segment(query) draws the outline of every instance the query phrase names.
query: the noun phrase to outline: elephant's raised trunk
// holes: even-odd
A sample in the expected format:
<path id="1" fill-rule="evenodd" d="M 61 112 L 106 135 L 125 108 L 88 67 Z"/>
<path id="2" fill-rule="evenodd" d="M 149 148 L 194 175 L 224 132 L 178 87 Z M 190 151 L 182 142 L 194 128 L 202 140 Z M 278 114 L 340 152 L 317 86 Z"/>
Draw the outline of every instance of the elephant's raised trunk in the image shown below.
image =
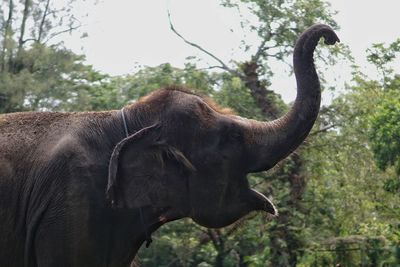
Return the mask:
<path id="1" fill-rule="evenodd" d="M 324 37 L 326 44 L 332 45 L 339 41 L 339 39 L 332 29 L 328 26 L 320 24 L 316 24 L 307 29 L 298 39 L 294 51 L 294 71 L 297 83 L 297 96 L 293 106 L 287 114 L 280 118 L 270 122 L 266 122 L 250 121 L 250 127 L 247 133 L 247 139 L 249 143 L 249 171 L 254 172 L 269 169 L 289 154 L 299 146 L 309 133 L 317 117 L 320 105 L 321 93 L 319 79 L 314 66 L 313 53 L 317 45 L 320 38 Z"/>

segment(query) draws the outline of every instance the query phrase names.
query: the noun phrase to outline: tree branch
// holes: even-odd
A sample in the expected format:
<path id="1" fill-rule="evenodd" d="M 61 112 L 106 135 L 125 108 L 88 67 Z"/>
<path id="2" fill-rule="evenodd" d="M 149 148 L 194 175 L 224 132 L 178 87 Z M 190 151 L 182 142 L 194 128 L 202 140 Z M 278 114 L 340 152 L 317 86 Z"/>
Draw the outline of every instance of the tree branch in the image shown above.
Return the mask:
<path id="1" fill-rule="evenodd" d="M 22 41 L 23 45 L 24 44 L 31 41 L 35 42 L 38 40 L 35 38 L 29 38 Z"/>
<path id="2" fill-rule="evenodd" d="M 311 136 L 316 135 L 320 133 L 328 131 L 328 130 L 333 128 L 337 126 L 336 124 L 332 124 L 318 130 L 314 131 L 309 134 Z"/>
<path id="3" fill-rule="evenodd" d="M 273 35 L 274 34 L 269 31 L 266 35 L 261 43 L 258 48 L 255 54 L 252 58 L 252 61 L 257 62 L 263 53 L 267 50 L 271 48 L 273 48 L 277 47 L 277 45 L 273 46 L 265 47 L 266 44 L 270 39 Z"/>
<path id="4" fill-rule="evenodd" d="M 244 75 L 242 75 L 238 72 L 237 71 L 230 68 L 220 59 L 216 56 L 210 52 L 203 48 L 199 45 L 195 43 L 191 42 L 181 35 L 175 28 L 173 24 L 171 19 L 171 15 L 169 10 L 167 10 L 170 29 L 181 39 L 186 43 L 189 45 L 198 49 L 212 58 L 222 65 L 218 67 L 238 77 L 242 77 Z"/>
<path id="5" fill-rule="evenodd" d="M 76 26 L 72 26 L 67 29 L 59 31 L 60 32 L 56 32 L 50 35 L 49 38 L 48 38 L 42 43 L 45 44 L 55 37 L 64 33 L 73 31 L 74 30 L 78 29 L 84 25 L 80 24 Z"/>
<path id="6" fill-rule="evenodd" d="M 45 22 L 46 20 L 46 16 L 47 18 L 49 8 L 50 0 L 47 0 L 45 8 L 38 31 L 38 35 L 37 40 L 40 44 L 40 42 L 42 38 L 44 27 Z"/>
<path id="7" fill-rule="evenodd" d="M 267 41 L 267 38 L 264 38 L 264 39 L 258 48 L 255 55 L 252 57 L 252 61 L 253 61 L 257 62 L 259 58 L 262 54 L 263 52 L 264 54 L 265 49 L 264 47 Z"/>

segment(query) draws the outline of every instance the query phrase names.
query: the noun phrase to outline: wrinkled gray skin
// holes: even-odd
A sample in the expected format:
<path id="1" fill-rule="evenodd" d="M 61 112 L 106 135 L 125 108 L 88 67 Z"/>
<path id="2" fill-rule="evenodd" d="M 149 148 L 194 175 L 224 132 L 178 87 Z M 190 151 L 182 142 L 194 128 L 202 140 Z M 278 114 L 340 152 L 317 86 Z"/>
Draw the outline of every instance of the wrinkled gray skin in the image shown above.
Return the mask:
<path id="1" fill-rule="evenodd" d="M 166 222 L 189 216 L 200 225 L 214 228 L 223 227 L 232 223 L 252 211 L 264 211 L 276 215 L 276 210 L 267 198 L 249 187 L 246 174 L 269 169 L 295 149 L 307 136 L 317 116 L 320 103 L 320 86 L 313 62 L 313 52 L 321 36 L 327 44 L 334 44 L 338 39 L 334 32 L 326 25 L 314 25 L 300 36 L 294 51 L 294 65 L 298 88 L 297 98 L 290 112 L 283 117 L 271 122 L 260 122 L 239 117 L 219 110 L 216 106 L 196 95 L 177 88 L 163 89 L 155 92 L 124 109 L 130 137 L 126 137 L 120 111 L 77 113 L 14 113 L 0 116 L 0 266 L 128 266 L 139 248 L 149 234 Z"/>

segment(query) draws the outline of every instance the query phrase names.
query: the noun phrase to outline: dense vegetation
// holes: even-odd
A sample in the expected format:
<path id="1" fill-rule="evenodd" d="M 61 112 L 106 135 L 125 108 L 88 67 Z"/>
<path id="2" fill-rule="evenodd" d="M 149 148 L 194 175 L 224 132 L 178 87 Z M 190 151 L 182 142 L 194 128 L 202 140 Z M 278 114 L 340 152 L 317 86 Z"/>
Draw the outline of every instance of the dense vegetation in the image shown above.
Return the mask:
<path id="1" fill-rule="evenodd" d="M 390 67 L 400 49 L 400 39 L 390 44 L 374 44 L 368 51 L 368 61 L 375 66 L 381 78 L 375 81 L 367 77 L 355 66 L 352 79 L 345 88 L 337 88 L 341 92 L 329 105 L 322 108 L 319 119 L 307 141 L 287 159 L 272 170 L 249 177 L 251 184 L 275 201 L 281 216 L 271 219 L 259 214 L 250 214 L 247 219 L 224 229 L 204 229 L 187 220 L 170 223 L 154 234 L 154 244 L 140 251 L 139 259 L 141 266 L 375 266 L 398 266 L 400 262 L 400 130 L 400 75 Z M 302 0 L 224 0 L 220 3 L 227 8 L 248 9 L 257 21 L 255 26 L 243 18 L 243 28 L 259 35 L 260 44 L 249 44 L 243 39 L 243 49 L 254 52 L 247 61 L 224 63 L 212 54 L 210 60 L 217 60 L 217 69 L 199 70 L 193 60 L 189 60 L 183 69 L 176 68 L 167 63 L 154 67 L 146 67 L 129 75 L 114 77 L 101 73 L 86 65 L 84 56 L 75 54 L 60 44 L 51 42 L 52 38 L 77 28 L 76 19 L 68 8 L 60 9 L 47 0 L 35 0 L 17 1 L 2 1 L 0 49 L 0 113 L 34 110 L 67 111 L 117 109 L 157 88 L 168 85 L 183 85 L 215 99 L 220 105 L 229 107 L 240 115 L 261 119 L 272 119 L 284 113 L 288 107 L 269 87 L 274 72 L 270 64 L 271 60 L 288 61 L 296 36 L 315 21 L 324 22 L 338 29 L 329 5 L 321 0 L 306 1 Z M 320 71 L 339 60 L 350 60 L 345 46 L 338 46 L 329 52 L 325 62 L 318 62 Z M 319 53 L 327 52 L 325 46 Z"/>

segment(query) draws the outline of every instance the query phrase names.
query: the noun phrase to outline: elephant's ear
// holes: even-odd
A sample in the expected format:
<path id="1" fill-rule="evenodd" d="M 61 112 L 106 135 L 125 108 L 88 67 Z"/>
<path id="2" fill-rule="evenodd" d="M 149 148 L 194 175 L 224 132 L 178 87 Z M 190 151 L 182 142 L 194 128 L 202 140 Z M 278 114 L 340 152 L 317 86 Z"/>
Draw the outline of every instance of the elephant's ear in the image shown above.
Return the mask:
<path id="1" fill-rule="evenodd" d="M 150 205 L 158 205 L 154 202 L 163 201 L 167 196 L 166 183 L 169 183 L 164 179 L 172 174 L 179 176 L 178 172 L 182 169 L 194 169 L 193 167 L 183 154 L 176 149 L 166 144 L 160 140 L 160 128 L 158 124 L 143 129 L 128 137 L 119 142 L 114 149 L 110 159 L 107 192 L 107 197 L 111 202 L 113 207 L 122 207 L 135 208 Z"/>
<path id="2" fill-rule="evenodd" d="M 131 145 L 138 148 L 138 158 L 140 155 L 140 146 L 146 146 L 145 142 L 149 142 L 151 143 L 155 142 L 157 133 L 157 129 L 159 128 L 159 124 L 155 124 L 148 127 L 142 129 L 128 137 L 127 137 L 122 140 L 115 146 L 111 156 L 109 164 L 108 177 L 108 183 L 106 193 L 107 197 L 111 202 L 114 207 L 117 205 L 117 193 L 118 189 L 117 178 L 119 166 L 119 162 L 120 156 L 124 149 Z"/>

